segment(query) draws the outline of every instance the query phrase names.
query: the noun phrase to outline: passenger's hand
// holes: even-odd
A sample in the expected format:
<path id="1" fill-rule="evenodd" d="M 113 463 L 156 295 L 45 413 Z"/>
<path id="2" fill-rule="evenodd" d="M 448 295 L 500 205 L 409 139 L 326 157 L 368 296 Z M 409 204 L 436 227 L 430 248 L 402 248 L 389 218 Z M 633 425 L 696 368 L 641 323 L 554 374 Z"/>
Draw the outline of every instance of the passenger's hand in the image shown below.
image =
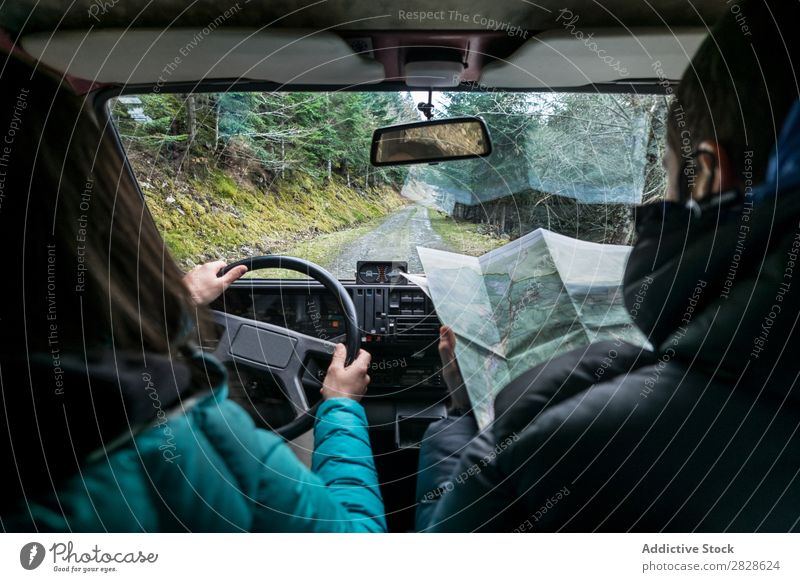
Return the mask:
<path id="1" fill-rule="evenodd" d="M 371 357 L 369 353 L 364 350 L 360 350 L 358 356 L 349 366 L 345 367 L 346 351 L 344 344 L 337 344 L 321 390 L 322 395 L 324 399 L 339 398 L 348 398 L 359 401 L 366 392 L 370 379 L 368 372 Z"/>
<path id="2" fill-rule="evenodd" d="M 447 326 L 440 327 L 440 339 L 438 348 L 442 365 L 442 375 L 451 397 L 451 404 L 452 408 L 467 410 L 471 408 L 471 406 L 461 372 L 457 362 L 455 353 L 456 337 L 452 329 Z"/>
<path id="3" fill-rule="evenodd" d="M 237 267 L 220 277 L 217 273 L 226 266 L 226 261 L 213 261 L 195 267 L 185 275 L 183 281 L 189 291 L 192 301 L 197 305 L 207 305 L 218 297 L 235 281 L 247 272 L 247 267 L 243 265 Z"/>

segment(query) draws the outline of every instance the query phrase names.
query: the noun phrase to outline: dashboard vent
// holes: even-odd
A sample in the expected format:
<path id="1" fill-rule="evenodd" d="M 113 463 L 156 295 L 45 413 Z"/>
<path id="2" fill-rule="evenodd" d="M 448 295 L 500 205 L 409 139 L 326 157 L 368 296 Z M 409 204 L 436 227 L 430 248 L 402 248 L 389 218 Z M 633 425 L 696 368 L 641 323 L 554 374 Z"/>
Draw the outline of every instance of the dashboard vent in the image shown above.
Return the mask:
<path id="1" fill-rule="evenodd" d="M 428 297 L 420 289 L 405 289 L 401 290 L 394 290 L 390 293 L 388 314 L 390 327 L 398 340 L 428 338 L 437 337 L 439 333 L 439 321 L 435 314 L 432 303 Z"/>
<path id="2" fill-rule="evenodd" d="M 394 319 L 395 327 L 395 331 L 399 339 L 407 338 L 434 337 L 438 336 L 439 332 L 439 321 L 433 314 L 418 316 L 410 315 L 402 316 L 396 316 Z"/>

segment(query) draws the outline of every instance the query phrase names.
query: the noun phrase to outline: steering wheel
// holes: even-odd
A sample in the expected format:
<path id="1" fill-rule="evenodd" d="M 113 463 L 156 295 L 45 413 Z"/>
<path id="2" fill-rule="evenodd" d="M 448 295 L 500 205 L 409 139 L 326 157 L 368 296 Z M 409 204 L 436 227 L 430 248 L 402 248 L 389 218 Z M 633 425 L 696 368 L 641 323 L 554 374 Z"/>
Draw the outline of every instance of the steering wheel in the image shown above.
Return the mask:
<path id="1" fill-rule="evenodd" d="M 273 430 L 287 440 L 294 439 L 312 428 L 315 419 L 316 405 L 310 407 L 302 382 L 303 373 L 309 356 L 332 356 L 335 344 L 324 339 L 297 332 L 281 326 L 228 314 L 222 311 L 212 310 L 213 319 L 225 329 L 214 354 L 223 364 L 233 363 L 255 373 L 277 381 L 292 406 L 295 416 L 290 422 Z M 348 292 L 334 276 L 321 267 L 307 260 L 283 256 L 258 256 L 231 263 L 221 270 L 221 275 L 240 265 L 246 265 L 249 271 L 268 268 L 288 269 L 307 275 L 320 283 L 335 296 L 344 316 L 345 331 L 346 365 L 350 364 L 357 354 L 360 346 L 360 336 L 355 306 Z"/>

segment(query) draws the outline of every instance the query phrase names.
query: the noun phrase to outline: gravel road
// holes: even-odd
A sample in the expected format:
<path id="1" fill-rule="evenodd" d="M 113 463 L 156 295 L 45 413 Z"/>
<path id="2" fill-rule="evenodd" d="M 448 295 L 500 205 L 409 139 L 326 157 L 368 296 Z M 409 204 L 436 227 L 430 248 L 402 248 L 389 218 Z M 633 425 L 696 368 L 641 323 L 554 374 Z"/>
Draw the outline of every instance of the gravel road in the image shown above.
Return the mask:
<path id="1" fill-rule="evenodd" d="M 406 206 L 391 214 L 374 230 L 350 243 L 326 268 L 339 278 L 350 278 L 354 276 L 357 260 L 407 261 L 409 273 L 423 273 L 422 266 L 416 251 L 417 245 L 444 250 L 452 250 L 433 229 L 428 218 L 427 208 L 415 204 Z"/>

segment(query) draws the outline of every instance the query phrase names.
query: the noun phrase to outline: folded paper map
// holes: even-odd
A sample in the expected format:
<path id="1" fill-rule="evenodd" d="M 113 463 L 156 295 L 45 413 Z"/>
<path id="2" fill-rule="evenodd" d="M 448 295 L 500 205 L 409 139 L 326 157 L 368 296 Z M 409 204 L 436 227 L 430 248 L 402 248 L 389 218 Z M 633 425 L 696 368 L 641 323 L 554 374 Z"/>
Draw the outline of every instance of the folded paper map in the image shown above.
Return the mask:
<path id="1" fill-rule="evenodd" d="M 453 329 L 457 338 L 456 356 L 480 428 L 492 422 L 494 397 L 498 391 L 523 372 L 555 356 L 596 341 L 615 339 L 647 347 L 647 340 L 633 323 L 623 301 L 621 283 L 630 247 L 592 243 L 573 239 L 541 228 L 480 257 L 473 257 L 421 247 L 417 248 L 426 276 L 409 275 L 408 279 L 423 288 L 431 297 L 440 321 Z"/>

